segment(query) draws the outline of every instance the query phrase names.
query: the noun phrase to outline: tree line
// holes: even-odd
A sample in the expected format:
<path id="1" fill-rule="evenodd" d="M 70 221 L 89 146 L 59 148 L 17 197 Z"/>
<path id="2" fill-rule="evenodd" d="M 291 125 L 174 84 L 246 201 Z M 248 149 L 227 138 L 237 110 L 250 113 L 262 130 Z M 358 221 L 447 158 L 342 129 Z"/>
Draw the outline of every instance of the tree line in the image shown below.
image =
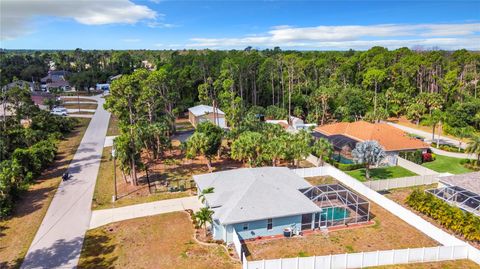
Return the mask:
<path id="1" fill-rule="evenodd" d="M 32 102 L 29 89 L 13 88 L 7 91 L 3 91 L 0 99 L 2 106 L 8 111 L 13 112 L 13 116 L 3 116 L 0 120 L 0 218 L 9 216 L 15 203 L 29 186 L 42 172 L 46 168 L 53 162 L 57 151 L 57 143 L 64 135 L 72 130 L 76 123 L 76 119 L 55 116 L 46 111 L 41 110 Z"/>

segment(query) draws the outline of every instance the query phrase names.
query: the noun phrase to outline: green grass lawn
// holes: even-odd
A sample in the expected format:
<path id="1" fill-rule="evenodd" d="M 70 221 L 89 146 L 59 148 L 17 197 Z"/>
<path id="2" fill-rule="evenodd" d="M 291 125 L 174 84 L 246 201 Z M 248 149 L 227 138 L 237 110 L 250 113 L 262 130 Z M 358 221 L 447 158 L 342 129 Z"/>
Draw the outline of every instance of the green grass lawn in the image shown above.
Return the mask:
<path id="1" fill-rule="evenodd" d="M 451 157 L 439 155 L 436 155 L 436 160 L 431 162 L 429 162 L 422 164 L 423 166 L 435 171 L 443 173 L 446 172 L 454 174 L 460 174 L 469 172 L 473 172 L 474 171 L 465 167 L 460 163 L 462 159 L 458 158 Z"/>
<path id="2" fill-rule="evenodd" d="M 370 170 L 370 180 L 379 180 L 393 178 L 406 177 L 411 176 L 415 176 L 416 174 L 402 167 L 398 166 L 392 166 L 388 167 L 376 168 Z M 346 171 L 346 173 L 353 177 L 362 182 L 367 181 L 365 177 L 365 168 L 350 171 Z"/>

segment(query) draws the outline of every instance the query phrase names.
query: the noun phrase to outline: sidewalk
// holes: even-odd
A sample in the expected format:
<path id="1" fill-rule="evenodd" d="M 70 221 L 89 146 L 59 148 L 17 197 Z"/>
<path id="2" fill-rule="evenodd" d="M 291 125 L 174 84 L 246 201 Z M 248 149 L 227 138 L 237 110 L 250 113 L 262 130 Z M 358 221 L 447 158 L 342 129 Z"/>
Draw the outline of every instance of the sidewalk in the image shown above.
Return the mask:
<path id="1" fill-rule="evenodd" d="M 198 211 L 202 206 L 197 196 L 191 196 L 182 198 L 163 200 L 155 202 L 146 203 L 110 209 L 98 210 L 93 210 L 90 222 L 90 229 L 96 228 L 109 223 L 130 219 L 178 211 L 182 211 L 188 209 Z"/>

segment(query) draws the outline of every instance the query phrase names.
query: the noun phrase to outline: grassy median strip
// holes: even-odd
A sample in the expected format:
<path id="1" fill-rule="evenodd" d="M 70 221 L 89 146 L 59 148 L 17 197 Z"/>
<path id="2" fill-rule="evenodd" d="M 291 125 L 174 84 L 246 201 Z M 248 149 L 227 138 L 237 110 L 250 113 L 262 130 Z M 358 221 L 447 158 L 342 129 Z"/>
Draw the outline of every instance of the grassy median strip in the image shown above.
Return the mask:
<path id="1" fill-rule="evenodd" d="M 68 109 L 97 109 L 98 104 L 87 104 L 81 103 L 79 104 L 65 104 L 64 107 Z"/>
<path id="2" fill-rule="evenodd" d="M 12 216 L 0 223 L 0 268 L 15 268 L 19 267 L 40 225 L 61 180 L 61 176 L 67 169 L 81 141 L 91 119 L 79 119 L 79 125 L 59 143 L 57 155 L 54 163 L 34 182 L 26 193 L 22 194 L 21 199 L 16 202 Z"/>

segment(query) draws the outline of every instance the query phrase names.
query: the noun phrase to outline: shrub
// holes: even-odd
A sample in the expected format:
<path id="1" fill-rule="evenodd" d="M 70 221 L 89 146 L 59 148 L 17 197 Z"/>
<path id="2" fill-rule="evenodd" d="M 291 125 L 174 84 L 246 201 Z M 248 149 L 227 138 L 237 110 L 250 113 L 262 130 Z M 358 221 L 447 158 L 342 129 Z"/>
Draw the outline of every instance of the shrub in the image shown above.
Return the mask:
<path id="1" fill-rule="evenodd" d="M 423 162 L 423 160 L 422 155 L 423 157 L 422 151 L 418 150 L 416 151 L 412 151 L 400 152 L 399 155 L 400 157 L 417 164 L 422 164 Z"/>
<path id="2" fill-rule="evenodd" d="M 422 157 L 422 161 L 425 162 L 429 162 L 433 161 L 433 158 L 431 153 L 423 153 Z"/>
<path id="3" fill-rule="evenodd" d="M 364 168 L 365 165 L 363 164 L 346 164 L 334 161 L 331 161 L 330 163 L 337 168 L 343 171 L 350 171 L 359 169 Z"/>
<path id="4" fill-rule="evenodd" d="M 480 218 L 459 208 L 449 204 L 431 194 L 416 189 L 406 198 L 406 202 L 410 207 L 436 220 L 444 227 L 454 232 L 463 236 L 468 240 L 473 241 L 480 241 Z"/>

